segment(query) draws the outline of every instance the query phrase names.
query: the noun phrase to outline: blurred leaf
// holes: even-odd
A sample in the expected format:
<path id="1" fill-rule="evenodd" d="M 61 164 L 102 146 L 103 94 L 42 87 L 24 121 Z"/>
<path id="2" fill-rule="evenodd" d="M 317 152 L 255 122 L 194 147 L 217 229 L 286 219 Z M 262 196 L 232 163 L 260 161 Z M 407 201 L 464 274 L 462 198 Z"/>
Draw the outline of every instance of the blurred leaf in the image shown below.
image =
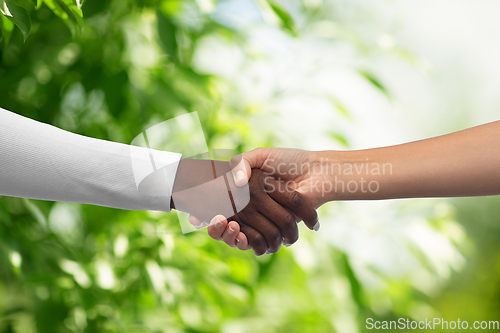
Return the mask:
<path id="1" fill-rule="evenodd" d="M 349 259 L 346 254 L 342 254 L 342 262 L 344 266 L 345 272 L 345 274 L 349 281 L 350 282 L 352 295 L 357 304 L 361 306 L 364 304 L 363 297 L 363 291 L 361 285 L 359 281 L 356 277 L 352 268 L 350 264 Z"/>
<path id="2" fill-rule="evenodd" d="M 330 132 L 329 135 L 332 139 L 338 142 L 344 146 L 344 147 L 349 148 L 349 146 L 348 142 L 346 138 L 340 134 L 334 132 Z"/>
<path id="3" fill-rule="evenodd" d="M 41 7 L 40 6 L 42 5 L 43 0 L 29 0 L 32 5 L 37 9 Z"/>
<path id="4" fill-rule="evenodd" d="M 62 8 L 58 0 L 44 0 L 44 3 L 58 16 L 64 21 L 66 22 L 69 18 L 69 16 L 67 12 Z"/>
<path id="5" fill-rule="evenodd" d="M 81 8 L 84 18 L 88 18 L 98 13 L 102 13 L 109 4 L 109 0 L 91 0 L 83 2 Z"/>
<path id="6" fill-rule="evenodd" d="M 4 43 L 8 43 L 12 33 L 14 26 L 14 25 L 6 16 L 2 15 L 0 15 L 0 31 L 2 35 L 0 37 L 0 42 L 6 41 Z M 2 0 L 0 0 L 0 1 L 4 1 Z"/>
<path id="7" fill-rule="evenodd" d="M 352 117 L 351 116 L 349 111 L 341 101 L 337 98 L 333 96 L 326 96 L 326 97 L 341 114 L 348 118 Z"/>
<path id="8" fill-rule="evenodd" d="M 83 15 L 81 7 L 81 4 L 79 0 L 63 0 L 64 3 L 68 8 L 78 24 L 81 29 L 83 26 Z"/>
<path id="9" fill-rule="evenodd" d="M 73 35 L 74 36 L 80 32 L 83 27 L 83 13 L 82 11 L 74 0 L 42 0 L 57 16 L 59 16 L 68 27 Z"/>
<path id="10" fill-rule="evenodd" d="M 21 31 L 23 34 L 24 40 L 25 42 L 28 36 L 31 30 L 31 19 L 27 11 L 22 7 L 18 6 L 15 0 L 2 0 L 3 3 L 0 2 L 0 9 L 1 13 L 13 22 Z"/>
<path id="11" fill-rule="evenodd" d="M 283 28 L 284 28 L 289 31 L 292 35 L 297 36 L 297 34 L 294 20 L 293 19 L 289 13 L 280 5 L 274 2 L 269 2 L 269 4 L 276 15 L 280 18 Z"/>
<path id="12" fill-rule="evenodd" d="M 372 84 L 387 96 L 390 97 L 390 95 L 388 91 L 382 83 L 372 74 L 366 71 L 360 71 L 359 73 Z"/>
<path id="13" fill-rule="evenodd" d="M 178 63 L 178 47 L 176 37 L 177 28 L 171 21 L 168 16 L 164 15 L 161 10 L 157 10 L 158 34 L 163 48 L 169 57 L 169 60 L 175 63 Z"/>
<path id="14" fill-rule="evenodd" d="M 172 0 L 164 1 L 166 0 L 162 1 L 161 2 L 160 8 L 165 14 L 166 15 L 174 15 L 181 11 L 183 3 L 185 3 L 184 1 L 180 0 Z"/>
<path id="15" fill-rule="evenodd" d="M 28 199 L 23 199 L 23 201 L 27 208 L 30 212 L 35 220 L 43 227 L 47 227 L 47 220 L 45 216 L 38 206 L 32 201 Z"/>

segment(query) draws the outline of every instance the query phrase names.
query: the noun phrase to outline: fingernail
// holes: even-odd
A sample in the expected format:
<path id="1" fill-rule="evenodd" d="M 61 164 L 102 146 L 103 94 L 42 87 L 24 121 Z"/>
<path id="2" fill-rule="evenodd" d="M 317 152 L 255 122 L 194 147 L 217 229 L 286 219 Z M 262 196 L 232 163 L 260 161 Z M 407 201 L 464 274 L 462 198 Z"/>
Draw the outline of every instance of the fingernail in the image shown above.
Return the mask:
<path id="1" fill-rule="evenodd" d="M 287 247 L 291 246 L 292 244 L 287 243 L 283 243 L 284 246 Z"/>
<path id="2" fill-rule="evenodd" d="M 318 220 L 314 226 L 313 225 L 313 230 L 317 232 L 320 228 L 320 224 Z"/>
<path id="3" fill-rule="evenodd" d="M 236 242 L 239 243 L 240 243 L 240 241 L 237 237 L 236 239 Z"/>
<path id="4" fill-rule="evenodd" d="M 235 178 L 235 182 L 236 184 L 240 183 L 244 178 L 245 180 L 245 173 L 241 170 L 239 170 L 236 174 Z"/>
<path id="5" fill-rule="evenodd" d="M 235 233 L 235 232 L 230 226 L 228 229 L 228 234 L 231 235 Z"/>
<path id="6" fill-rule="evenodd" d="M 223 224 L 217 217 L 215 224 L 214 224 L 216 228 L 220 229 L 223 225 Z"/>

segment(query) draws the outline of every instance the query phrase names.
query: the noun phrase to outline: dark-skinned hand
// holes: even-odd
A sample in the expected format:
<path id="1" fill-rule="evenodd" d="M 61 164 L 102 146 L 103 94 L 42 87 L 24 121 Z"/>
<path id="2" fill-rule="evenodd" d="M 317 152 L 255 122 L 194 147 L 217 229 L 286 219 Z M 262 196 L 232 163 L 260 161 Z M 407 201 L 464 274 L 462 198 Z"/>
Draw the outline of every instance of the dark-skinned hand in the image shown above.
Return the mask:
<path id="1" fill-rule="evenodd" d="M 294 243 L 298 238 L 297 220 L 303 220 L 308 227 L 312 230 L 318 219 L 316 211 L 313 207 L 301 194 L 286 187 L 284 183 L 280 182 L 269 176 L 259 169 L 254 169 L 247 185 L 243 187 L 237 187 L 234 182 L 228 162 L 182 159 L 180 165 L 174 185 L 172 198 L 173 206 L 177 209 L 191 214 L 190 221 L 194 226 L 203 227 L 210 221 L 209 234 L 214 238 L 223 240 L 230 245 L 244 250 L 252 248 L 257 256 L 278 251 L 282 243 L 289 245 Z M 224 229 L 228 222 L 237 224 L 236 231 L 231 228 Z M 240 231 L 246 236 L 239 243 L 236 237 Z M 232 201 L 228 198 L 228 187 L 231 191 Z M 230 216 L 227 220 L 222 216 Z"/>

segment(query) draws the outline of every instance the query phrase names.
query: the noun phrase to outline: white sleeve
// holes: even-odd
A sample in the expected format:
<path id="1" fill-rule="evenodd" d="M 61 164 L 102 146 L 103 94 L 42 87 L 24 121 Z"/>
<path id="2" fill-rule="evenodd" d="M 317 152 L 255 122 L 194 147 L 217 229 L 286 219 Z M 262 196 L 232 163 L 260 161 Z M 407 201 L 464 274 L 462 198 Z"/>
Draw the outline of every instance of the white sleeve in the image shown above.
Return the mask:
<path id="1" fill-rule="evenodd" d="M 90 204 L 130 210 L 149 210 L 170 211 L 170 200 L 174 181 L 181 154 L 138 147 L 90 138 L 68 132 L 18 115 L 0 108 L 0 195 L 55 201 L 60 201 Z M 137 174 L 146 175 L 151 173 L 151 163 L 162 166 L 160 171 L 161 181 L 155 181 L 148 186 L 137 186 Z"/>

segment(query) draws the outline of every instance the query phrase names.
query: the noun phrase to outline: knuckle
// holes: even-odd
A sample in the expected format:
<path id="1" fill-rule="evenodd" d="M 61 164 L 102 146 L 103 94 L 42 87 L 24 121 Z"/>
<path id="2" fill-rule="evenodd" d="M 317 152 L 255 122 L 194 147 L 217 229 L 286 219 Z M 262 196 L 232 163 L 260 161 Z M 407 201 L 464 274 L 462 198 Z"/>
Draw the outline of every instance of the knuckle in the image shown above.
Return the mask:
<path id="1" fill-rule="evenodd" d="M 246 213 L 248 209 L 247 207 L 243 208 L 238 214 L 234 215 L 235 216 L 234 219 L 240 226 L 240 228 L 242 224 L 248 224 L 247 222 Z"/>
<path id="2" fill-rule="evenodd" d="M 251 153 L 260 154 L 264 153 L 266 150 L 267 149 L 263 147 L 259 147 L 257 148 L 256 148 L 250 151 Z"/>
<path id="3" fill-rule="evenodd" d="M 281 243 L 282 237 L 281 231 L 277 230 L 272 232 L 269 235 L 269 239 L 270 243 L 274 244 L 279 243 Z"/>
<path id="4" fill-rule="evenodd" d="M 258 198 L 261 196 L 262 192 L 260 188 L 256 182 L 252 181 L 249 184 L 249 188 L 250 198 L 253 199 Z"/>
<path id="5" fill-rule="evenodd" d="M 290 201 L 293 206 L 298 207 L 302 206 L 304 204 L 304 200 L 303 196 L 299 193 L 295 191 L 293 191 L 290 197 Z"/>
<path id="6" fill-rule="evenodd" d="M 271 193 L 277 190 L 279 191 L 280 189 L 278 185 L 278 189 L 272 181 L 273 181 L 273 178 L 267 174 L 262 177 L 262 181 L 264 189 L 267 193 Z M 279 183 L 278 184 L 279 186 Z"/>
<path id="7" fill-rule="evenodd" d="M 263 236 L 259 235 L 255 235 L 252 239 L 250 243 L 254 249 L 260 249 L 265 248 L 267 247 L 266 242 Z"/>
<path id="8" fill-rule="evenodd" d="M 215 240 L 221 241 L 219 240 L 223 239 L 221 237 L 221 233 L 216 231 L 212 226 L 209 226 L 207 229 L 209 236 Z"/>
<path id="9" fill-rule="evenodd" d="M 296 223 L 295 219 L 293 215 L 288 213 L 289 214 L 284 215 L 283 219 L 282 217 L 282 222 L 285 229 L 290 229 L 294 227 Z"/>

